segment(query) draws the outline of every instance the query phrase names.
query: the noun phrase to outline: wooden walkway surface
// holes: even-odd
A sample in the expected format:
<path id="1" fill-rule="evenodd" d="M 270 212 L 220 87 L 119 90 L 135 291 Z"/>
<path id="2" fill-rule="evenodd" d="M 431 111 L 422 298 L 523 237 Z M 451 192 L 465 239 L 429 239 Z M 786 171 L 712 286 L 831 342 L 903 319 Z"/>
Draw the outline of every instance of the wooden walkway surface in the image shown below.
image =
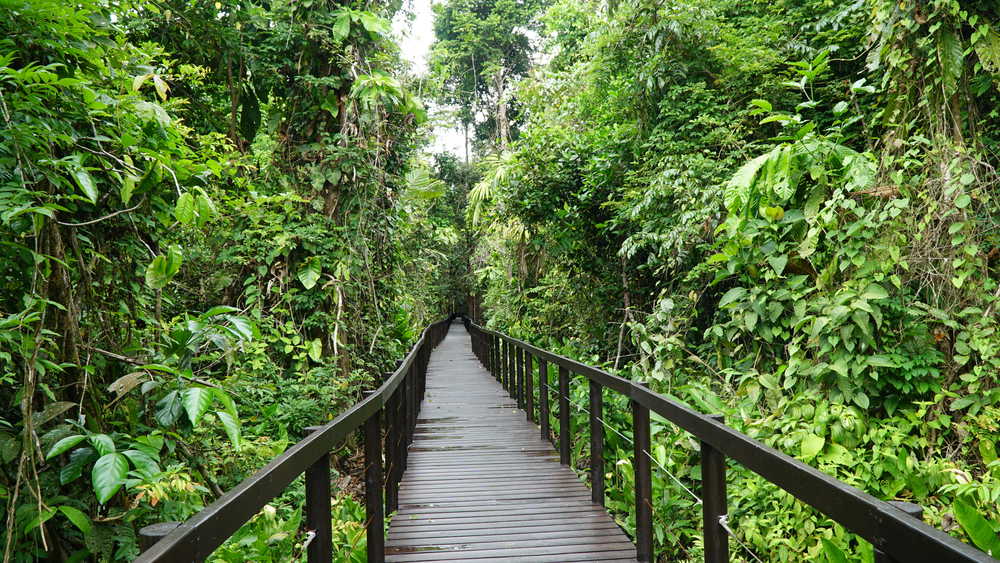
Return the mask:
<path id="1" fill-rule="evenodd" d="M 597 561 L 635 561 L 635 547 L 602 507 L 591 503 L 589 490 L 570 469 L 559 464 L 558 454 L 549 442 L 540 439 L 538 427 L 526 420 L 526 415 L 474 357 L 467 331 L 457 321 L 431 357 L 427 374 L 426 393 L 409 455 L 408 468 L 400 485 L 398 513 L 392 518 L 386 546 L 386 562 L 435 561 L 519 561 L 544 562 Z"/>

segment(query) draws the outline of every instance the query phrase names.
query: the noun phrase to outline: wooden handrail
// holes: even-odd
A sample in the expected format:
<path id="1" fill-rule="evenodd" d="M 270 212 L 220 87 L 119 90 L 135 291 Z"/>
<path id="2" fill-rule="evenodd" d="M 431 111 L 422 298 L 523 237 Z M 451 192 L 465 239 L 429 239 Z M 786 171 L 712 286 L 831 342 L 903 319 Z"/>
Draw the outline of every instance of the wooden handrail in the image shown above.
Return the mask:
<path id="1" fill-rule="evenodd" d="M 406 446 L 411 442 L 426 378 L 426 370 L 431 350 L 441 342 L 456 314 L 425 328 L 416 344 L 379 388 L 327 424 L 314 428 L 312 432 L 261 469 L 185 522 L 178 525 L 135 559 L 140 563 L 202 561 L 302 473 L 307 473 L 307 525 L 314 534 L 308 553 L 309 563 L 328 563 L 331 557 L 331 546 L 328 453 L 351 434 L 364 426 L 365 454 L 366 513 L 369 562 L 384 562 L 384 517 L 383 494 L 389 508 L 395 508 L 398 485 L 406 465 Z M 391 470 L 384 476 L 381 436 L 382 417 L 389 428 L 384 445 L 384 459 Z"/>
<path id="2" fill-rule="evenodd" d="M 567 373 L 585 376 L 591 384 L 591 406 L 600 405 L 593 393 L 608 388 L 629 398 L 633 413 L 636 454 L 637 554 L 640 561 L 656 560 L 652 551 L 648 457 L 649 411 L 655 412 L 700 439 L 703 461 L 703 508 L 706 562 L 715 563 L 728 561 L 727 537 L 719 518 L 725 515 L 725 457 L 731 458 L 873 544 L 878 562 L 998 562 L 987 554 L 913 517 L 913 508 L 880 500 L 727 426 L 718 416 L 702 414 L 634 382 L 532 345 L 499 332 L 482 327 L 463 316 L 476 356 L 497 379 L 508 381 L 507 389 L 514 395 L 523 387 L 510 385 L 510 359 L 525 354 L 539 363 L 539 404 L 548 404 L 548 363 L 557 366 L 559 373 L 559 440 L 562 463 L 570 463 Z M 592 449 L 591 463 L 603 468 L 603 460 Z M 547 429 L 548 417 L 544 415 L 543 432 Z M 600 424 L 591 413 L 591 425 Z M 519 405 L 524 404 L 524 397 L 516 397 Z"/>

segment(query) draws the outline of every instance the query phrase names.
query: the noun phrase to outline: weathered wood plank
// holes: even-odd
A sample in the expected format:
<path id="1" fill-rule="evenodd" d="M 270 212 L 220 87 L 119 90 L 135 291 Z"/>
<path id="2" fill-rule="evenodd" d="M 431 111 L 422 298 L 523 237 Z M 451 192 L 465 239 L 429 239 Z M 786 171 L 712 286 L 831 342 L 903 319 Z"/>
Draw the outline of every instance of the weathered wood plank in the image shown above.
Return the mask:
<path id="1" fill-rule="evenodd" d="M 428 369 L 426 393 L 409 453 L 408 466 L 399 490 L 399 510 L 390 523 L 385 561 L 524 561 L 528 562 L 611 561 L 635 561 L 635 547 L 602 507 L 592 503 L 589 491 L 572 470 L 559 464 L 559 455 L 548 441 L 540 440 L 538 427 L 527 422 L 513 399 L 474 358 L 466 331 L 457 324 L 433 354 Z"/>

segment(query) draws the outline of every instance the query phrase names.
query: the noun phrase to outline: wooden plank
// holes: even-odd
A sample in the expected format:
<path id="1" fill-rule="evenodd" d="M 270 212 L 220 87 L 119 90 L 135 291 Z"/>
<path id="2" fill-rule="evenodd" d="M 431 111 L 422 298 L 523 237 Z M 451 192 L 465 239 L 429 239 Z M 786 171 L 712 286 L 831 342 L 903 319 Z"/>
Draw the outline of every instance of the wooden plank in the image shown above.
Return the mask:
<path id="1" fill-rule="evenodd" d="M 408 457 L 408 468 L 399 487 L 398 511 L 392 518 L 387 539 L 386 561 L 511 561 L 554 562 L 635 560 L 635 547 L 603 508 L 591 502 L 591 494 L 576 473 L 559 463 L 559 454 L 547 440 L 540 439 L 538 426 L 529 422 L 505 389 L 474 359 L 466 332 L 456 325 L 431 357 L 428 369 L 426 393 Z"/>
<path id="2" fill-rule="evenodd" d="M 492 557 L 503 557 L 509 561 L 517 558 L 531 556 L 525 561 L 565 561 L 569 559 L 580 560 L 584 558 L 600 561 L 606 560 L 601 554 L 610 553 L 616 556 L 635 551 L 628 541 L 617 543 L 581 543 L 576 545 L 562 546 L 553 546 L 475 550 L 433 551 L 427 550 L 411 553 L 399 553 L 387 554 L 386 561 L 399 562 L 438 561 L 471 560 Z M 556 558 L 550 559 L 539 559 L 547 556 Z"/>

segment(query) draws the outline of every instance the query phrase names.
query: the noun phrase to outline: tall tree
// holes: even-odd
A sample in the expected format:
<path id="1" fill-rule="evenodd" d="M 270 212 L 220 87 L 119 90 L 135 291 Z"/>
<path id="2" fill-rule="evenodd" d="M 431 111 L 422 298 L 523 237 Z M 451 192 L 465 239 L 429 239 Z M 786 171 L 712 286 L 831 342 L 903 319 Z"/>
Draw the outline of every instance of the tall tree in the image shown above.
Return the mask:
<path id="1" fill-rule="evenodd" d="M 543 3 L 538 0 L 451 0 L 434 6 L 436 39 L 431 52 L 432 71 L 442 81 L 442 101 L 460 106 L 460 118 L 466 131 L 467 146 L 469 141 L 469 127 L 473 128 L 475 140 L 482 144 L 491 143 L 494 148 L 505 149 L 516 134 L 516 104 L 511 91 L 512 82 L 527 74 L 532 65 L 533 42 L 538 26 L 535 16 Z"/>

